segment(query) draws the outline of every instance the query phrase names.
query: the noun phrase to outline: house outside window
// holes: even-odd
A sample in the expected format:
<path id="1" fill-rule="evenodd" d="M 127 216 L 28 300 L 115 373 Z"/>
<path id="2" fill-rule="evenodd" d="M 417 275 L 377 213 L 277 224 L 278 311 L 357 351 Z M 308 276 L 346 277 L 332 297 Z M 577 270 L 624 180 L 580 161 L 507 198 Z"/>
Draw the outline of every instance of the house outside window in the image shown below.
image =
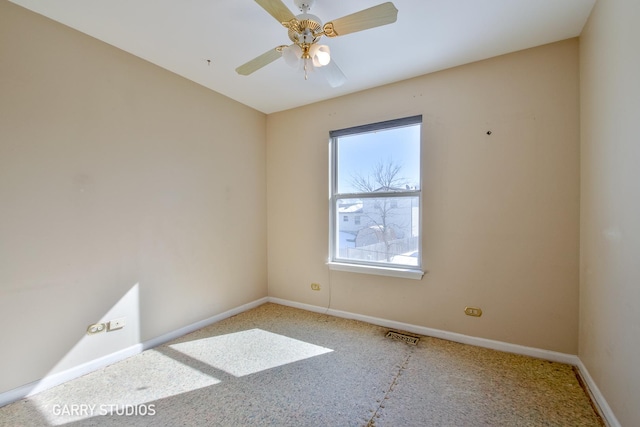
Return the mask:
<path id="1" fill-rule="evenodd" d="M 422 116 L 404 118 L 330 132 L 331 154 L 330 255 L 329 266 L 333 269 L 416 278 L 421 278 L 421 196 L 420 153 Z M 348 216 L 352 216 L 355 220 L 347 222 Z M 345 221 L 338 221 L 341 216 Z"/>

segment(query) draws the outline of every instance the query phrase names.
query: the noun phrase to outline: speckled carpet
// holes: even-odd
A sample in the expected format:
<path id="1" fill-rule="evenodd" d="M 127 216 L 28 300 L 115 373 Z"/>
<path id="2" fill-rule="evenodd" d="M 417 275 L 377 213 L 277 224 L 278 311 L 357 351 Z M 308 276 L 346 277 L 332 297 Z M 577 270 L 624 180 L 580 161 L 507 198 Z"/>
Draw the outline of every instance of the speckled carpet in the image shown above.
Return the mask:
<path id="1" fill-rule="evenodd" d="M 602 426 L 602 422 L 594 411 L 571 366 L 425 337 L 415 346 L 384 337 L 387 329 L 356 321 L 333 317 L 269 303 L 182 337 L 178 339 L 49 390 L 0 408 L 0 426 L 385 426 Z"/>

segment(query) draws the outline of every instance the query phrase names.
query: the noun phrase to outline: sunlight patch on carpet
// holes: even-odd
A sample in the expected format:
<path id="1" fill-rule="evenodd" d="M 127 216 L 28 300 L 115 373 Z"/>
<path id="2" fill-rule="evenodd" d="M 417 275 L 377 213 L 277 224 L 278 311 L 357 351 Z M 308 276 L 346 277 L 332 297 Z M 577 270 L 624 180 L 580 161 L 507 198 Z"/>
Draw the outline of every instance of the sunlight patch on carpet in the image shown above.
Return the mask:
<path id="1" fill-rule="evenodd" d="M 220 380 L 155 351 L 151 350 L 77 379 L 31 397 L 31 401 L 46 420 L 46 425 L 57 426 L 112 414 L 121 415 L 129 408 L 136 408 L 138 415 L 142 410 L 153 411 L 157 401 L 190 392 L 220 383 Z"/>
<path id="2" fill-rule="evenodd" d="M 237 377 L 244 376 L 327 353 L 334 351 L 333 350 L 259 329 L 253 329 L 239 332 L 171 345 L 170 347 L 200 361 Z"/>

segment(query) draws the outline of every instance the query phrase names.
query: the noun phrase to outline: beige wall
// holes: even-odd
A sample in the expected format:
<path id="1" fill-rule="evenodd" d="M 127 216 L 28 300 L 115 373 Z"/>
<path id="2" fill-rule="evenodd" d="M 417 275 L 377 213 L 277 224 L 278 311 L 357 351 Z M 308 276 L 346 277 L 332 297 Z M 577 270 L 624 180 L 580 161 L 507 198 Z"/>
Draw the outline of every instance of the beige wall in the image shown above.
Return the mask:
<path id="1" fill-rule="evenodd" d="M 580 300 L 580 356 L 623 425 L 640 424 L 640 415 L 632 397 L 640 393 L 640 374 L 632 362 L 640 350 L 640 313 L 634 302 L 640 300 L 640 271 L 634 255 L 640 253 L 639 146 L 633 138 L 638 127 L 640 58 L 633 42 L 640 37 L 631 17 L 638 15 L 638 5 L 618 0 L 598 3 L 581 39 L 579 65 L 577 40 L 567 40 L 269 116 L 264 115 L 120 51 L 11 4 L 0 1 L 0 317 L 0 340 L 1 392 L 151 338 L 267 295 L 271 296 L 480 337 L 569 353 L 578 352 L 578 304 Z M 423 114 L 424 263 L 428 272 L 421 281 L 329 271 L 325 264 L 328 253 L 328 131 L 415 114 Z M 83 333 L 89 323 L 126 314 L 128 325 L 122 332 L 88 337 Z M 480 306 L 485 314 L 479 319 L 463 315 L 464 305 Z M 581 218 L 581 270 L 578 266 L 578 214 Z M 582 169 L 582 202 L 579 210 L 580 162 Z M 310 291 L 311 281 L 322 284 L 321 292 Z"/>
<path id="2" fill-rule="evenodd" d="M 265 115 L 118 50 L 4 1 L 0 1 L 0 325 L 0 393 L 47 375 L 121 349 L 266 296 L 266 216 Z M 121 332 L 85 337 L 86 326 L 108 316 L 126 315 L 128 324 Z"/>
<path id="3" fill-rule="evenodd" d="M 578 42 L 574 39 L 480 62 L 292 110 L 267 116 L 268 266 L 270 296 L 371 316 L 576 355 L 578 347 L 579 121 Z M 422 152 L 424 200 L 423 234 L 424 264 L 428 272 L 421 281 L 330 271 L 325 264 L 328 254 L 328 134 L 330 130 L 418 114 L 423 114 Z M 480 306 L 485 314 L 480 318 L 467 317 L 462 311 L 466 305 Z M 310 282 L 321 283 L 322 291 L 311 291 Z"/>
<path id="4" fill-rule="evenodd" d="M 637 400 L 640 395 L 640 370 L 637 365 L 640 352 L 640 120 L 640 51 L 637 44 L 640 39 L 640 3 L 632 0 L 598 1 L 581 37 L 580 47 L 581 97 L 581 228 L 580 347 L 579 354 L 622 426 L 640 426 L 640 407 Z"/>

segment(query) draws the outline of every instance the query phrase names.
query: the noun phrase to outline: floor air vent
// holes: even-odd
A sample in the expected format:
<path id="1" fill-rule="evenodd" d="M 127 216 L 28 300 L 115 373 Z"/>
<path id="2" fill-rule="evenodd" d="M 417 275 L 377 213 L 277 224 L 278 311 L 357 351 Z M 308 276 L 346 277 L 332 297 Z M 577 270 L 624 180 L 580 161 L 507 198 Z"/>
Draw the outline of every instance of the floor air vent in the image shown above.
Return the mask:
<path id="1" fill-rule="evenodd" d="M 408 344 L 415 345 L 417 345 L 419 339 L 418 337 L 405 334 L 398 332 L 392 331 L 388 331 L 385 337 L 395 340 L 404 342 Z"/>

